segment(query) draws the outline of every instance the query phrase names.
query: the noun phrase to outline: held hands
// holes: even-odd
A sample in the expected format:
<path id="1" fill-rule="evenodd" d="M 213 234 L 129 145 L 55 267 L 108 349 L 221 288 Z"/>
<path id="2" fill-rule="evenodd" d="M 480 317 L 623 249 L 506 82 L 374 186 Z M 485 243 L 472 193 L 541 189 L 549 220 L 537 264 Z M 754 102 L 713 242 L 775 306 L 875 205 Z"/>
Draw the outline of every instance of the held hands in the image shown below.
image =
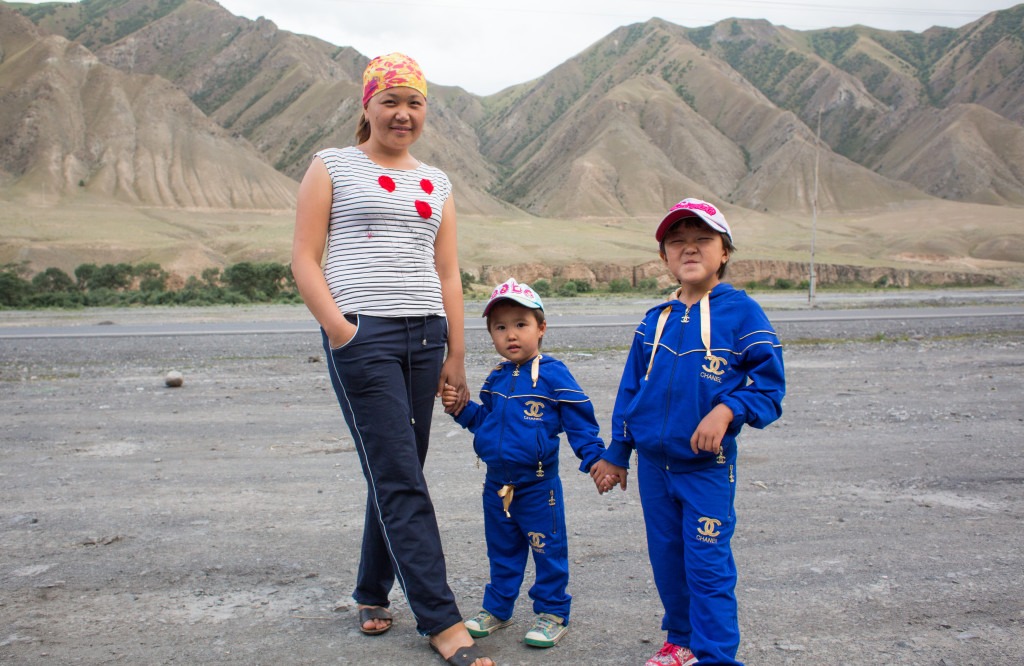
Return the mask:
<path id="1" fill-rule="evenodd" d="M 592 465 L 589 473 L 592 478 L 599 493 L 603 494 L 614 488 L 617 483 L 621 488 L 624 492 L 627 487 L 627 479 L 628 471 L 626 468 L 615 465 L 605 460 L 601 459 L 596 462 Z"/>
<path id="2" fill-rule="evenodd" d="M 450 356 L 444 361 L 439 381 L 436 396 L 441 397 L 445 413 L 459 415 L 469 401 L 470 396 L 465 373 L 464 363 Z M 446 398 L 449 388 L 452 392 L 452 397 Z"/>
<path id="3" fill-rule="evenodd" d="M 728 428 L 734 417 L 732 410 L 724 404 L 718 404 L 701 421 L 691 438 L 691 449 L 695 454 L 701 451 L 716 453 L 721 453 L 721 443 Z M 614 488 L 617 483 L 624 492 L 627 487 L 627 480 L 628 470 L 602 459 L 593 464 L 589 472 L 599 493 L 603 494 Z"/>
<path id="4" fill-rule="evenodd" d="M 690 440 L 691 449 L 695 455 L 701 451 L 716 453 L 721 453 L 721 444 L 728 427 L 731 423 L 734 415 L 731 409 L 723 404 L 718 404 L 701 420 Z"/>
<path id="5" fill-rule="evenodd" d="M 457 390 L 452 386 L 448 384 L 445 384 L 441 395 L 442 403 L 447 413 L 448 409 L 456 404 L 458 396 Z"/>
<path id="6" fill-rule="evenodd" d="M 468 402 L 468 396 L 460 402 L 460 396 L 457 388 L 449 384 L 445 383 L 442 392 L 440 393 L 442 402 L 446 413 L 458 415 Z"/>

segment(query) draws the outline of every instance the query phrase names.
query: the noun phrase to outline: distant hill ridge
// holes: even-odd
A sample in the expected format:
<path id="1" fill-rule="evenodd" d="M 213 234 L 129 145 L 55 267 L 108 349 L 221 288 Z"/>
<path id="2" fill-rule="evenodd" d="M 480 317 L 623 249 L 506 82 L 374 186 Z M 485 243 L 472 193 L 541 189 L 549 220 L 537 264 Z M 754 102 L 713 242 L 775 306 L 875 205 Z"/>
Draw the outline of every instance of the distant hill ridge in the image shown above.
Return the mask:
<path id="1" fill-rule="evenodd" d="M 429 126 L 417 148 L 417 156 L 446 170 L 456 185 L 460 211 L 488 215 L 619 218 L 654 216 L 687 193 L 758 211 L 807 213 L 812 204 L 817 156 L 821 211 L 854 211 L 932 197 L 993 205 L 1024 205 L 1024 4 L 957 28 L 933 28 L 922 33 L 885 31 L 864 27 L 799 32 L 758 20 L 730 20 L 693 30 L 657 19 L 619 28 L 544 76 L 483 98 L 454 87 L 431 87 Z M 6 196 L 90 194 L 130 202 L 186 207 L 289 208 L 294 202 L 295 184 L 317 148 L 350 144 L 360 110 L 359 87 L 367 57 L 353 49 L 232 15 L 212 0 L 84 0 L 74 3 L 0 4 L 0 185 Z M 815 140 L 820 117 L 822 146 Z"/>

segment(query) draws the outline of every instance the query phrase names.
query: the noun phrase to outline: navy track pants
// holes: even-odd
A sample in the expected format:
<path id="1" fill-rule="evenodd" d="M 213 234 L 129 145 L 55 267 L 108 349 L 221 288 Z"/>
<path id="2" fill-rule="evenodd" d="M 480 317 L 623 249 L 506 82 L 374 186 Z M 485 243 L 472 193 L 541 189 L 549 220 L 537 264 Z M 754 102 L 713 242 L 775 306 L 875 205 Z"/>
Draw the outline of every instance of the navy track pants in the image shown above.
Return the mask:
<path id="1" fill-rule="evenodd" d="M 463 621 L 446 578 L 446 570 L 438 526 L 422 469 L 427 451 L 431 419 L 447 336 L 447 320 L 442 317 L 381 317 L 346 315 L 359 328 L 351 341 L 332 350 L 324 333 L 323 338 L 331 380 L 355 444 L 368 489 L 361 557 L 353 599 L 363 605 L 389 606 L 388 595 L 396 578 L 407 598 L 421 635 L 433 635 Z"/>
<path id="2" fill-rule="evenodd" d="M 487 552 L 490 563 L 490 581 L 485 588 L 483 608 L 503 620 L 511 618 L 524 576 L 528 555 L 532 551 L 535 565 L 536 579 L 529 591 L 535 613 L 550 613 L 569 620 L 571 597 L 566 591 L 569 575 L 564 503 L 560 478 L 556 475 L 545 480 L 516 488 L 509 509 L 510 517 L 505 515 L 501 499 L 497 493 L 503 484 L 489 479 L 484 483 L 483 502 Z"/>

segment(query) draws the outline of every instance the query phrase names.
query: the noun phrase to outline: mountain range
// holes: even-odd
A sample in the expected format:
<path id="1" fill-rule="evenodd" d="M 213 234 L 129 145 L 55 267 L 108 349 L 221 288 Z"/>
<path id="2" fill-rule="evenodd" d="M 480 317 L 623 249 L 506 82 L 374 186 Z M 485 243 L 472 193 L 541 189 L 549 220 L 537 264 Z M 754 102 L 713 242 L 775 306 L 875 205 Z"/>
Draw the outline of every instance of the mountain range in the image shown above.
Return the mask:
<path id="1" fill-rule="evenodd" d="M 459 211 L 474 215 L 617 220 L 654 217 L 686 194 L 757 212 L 809 214 L 817 184 L 819 212 L 850 213 L 936 199 L 1004 207 L 1024 206 L 1024 4 L 955 28 L 934 27 L 922 33 L 879 30 L 862 26 L 800 32 L 759 20 L 732 19 L 694 30 L 657 19 L 621 27 L 538 79 L 481 98 L 456 87 L 430 86 L 428 126 L 416 148 L 416 156 L 447 171 L 456 188 Z M 278 29 L 270 20 L 237 18 L 213 0 L 83 0 L 77 3 L 0 4 L 0 199 L 25 200 L 43 193 L 70 199 L 83 195 L 137 204 L 194 208 L 285 209 L 293 207 L 297 183 L 316 149 L 351 144 L 360 106 L 361 73 L 369 58 L 353 49 Z M 1014 260 L 1024 262 L 1024 240 L 1018 239 Z"/>

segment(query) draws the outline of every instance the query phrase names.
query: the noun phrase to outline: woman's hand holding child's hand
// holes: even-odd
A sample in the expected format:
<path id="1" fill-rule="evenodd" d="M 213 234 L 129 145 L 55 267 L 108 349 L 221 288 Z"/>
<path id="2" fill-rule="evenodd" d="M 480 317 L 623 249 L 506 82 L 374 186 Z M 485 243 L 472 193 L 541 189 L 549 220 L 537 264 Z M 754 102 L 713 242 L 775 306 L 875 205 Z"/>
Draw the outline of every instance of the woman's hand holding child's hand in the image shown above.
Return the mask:
<path id="1" fill-rule="evenodd" d="M 446 383 L 441 396 L 442 400 L 442 405 L 446 408 L 446 412 L 458 402 L 458 392 L 456 388 Z"/>
<path id="2" fill-rule="evenodd" d="M 464 365 L 461 360 L 457 360 L 450 354 L 444 361 L 436 395 L 441 397 L 445 412 L 450 414 L 459 415 L 470 399 L 469 389 L 466 380 Z M 455 398 L 449 402 L 445 402 L 444 395 L 450 388 Z"/>

